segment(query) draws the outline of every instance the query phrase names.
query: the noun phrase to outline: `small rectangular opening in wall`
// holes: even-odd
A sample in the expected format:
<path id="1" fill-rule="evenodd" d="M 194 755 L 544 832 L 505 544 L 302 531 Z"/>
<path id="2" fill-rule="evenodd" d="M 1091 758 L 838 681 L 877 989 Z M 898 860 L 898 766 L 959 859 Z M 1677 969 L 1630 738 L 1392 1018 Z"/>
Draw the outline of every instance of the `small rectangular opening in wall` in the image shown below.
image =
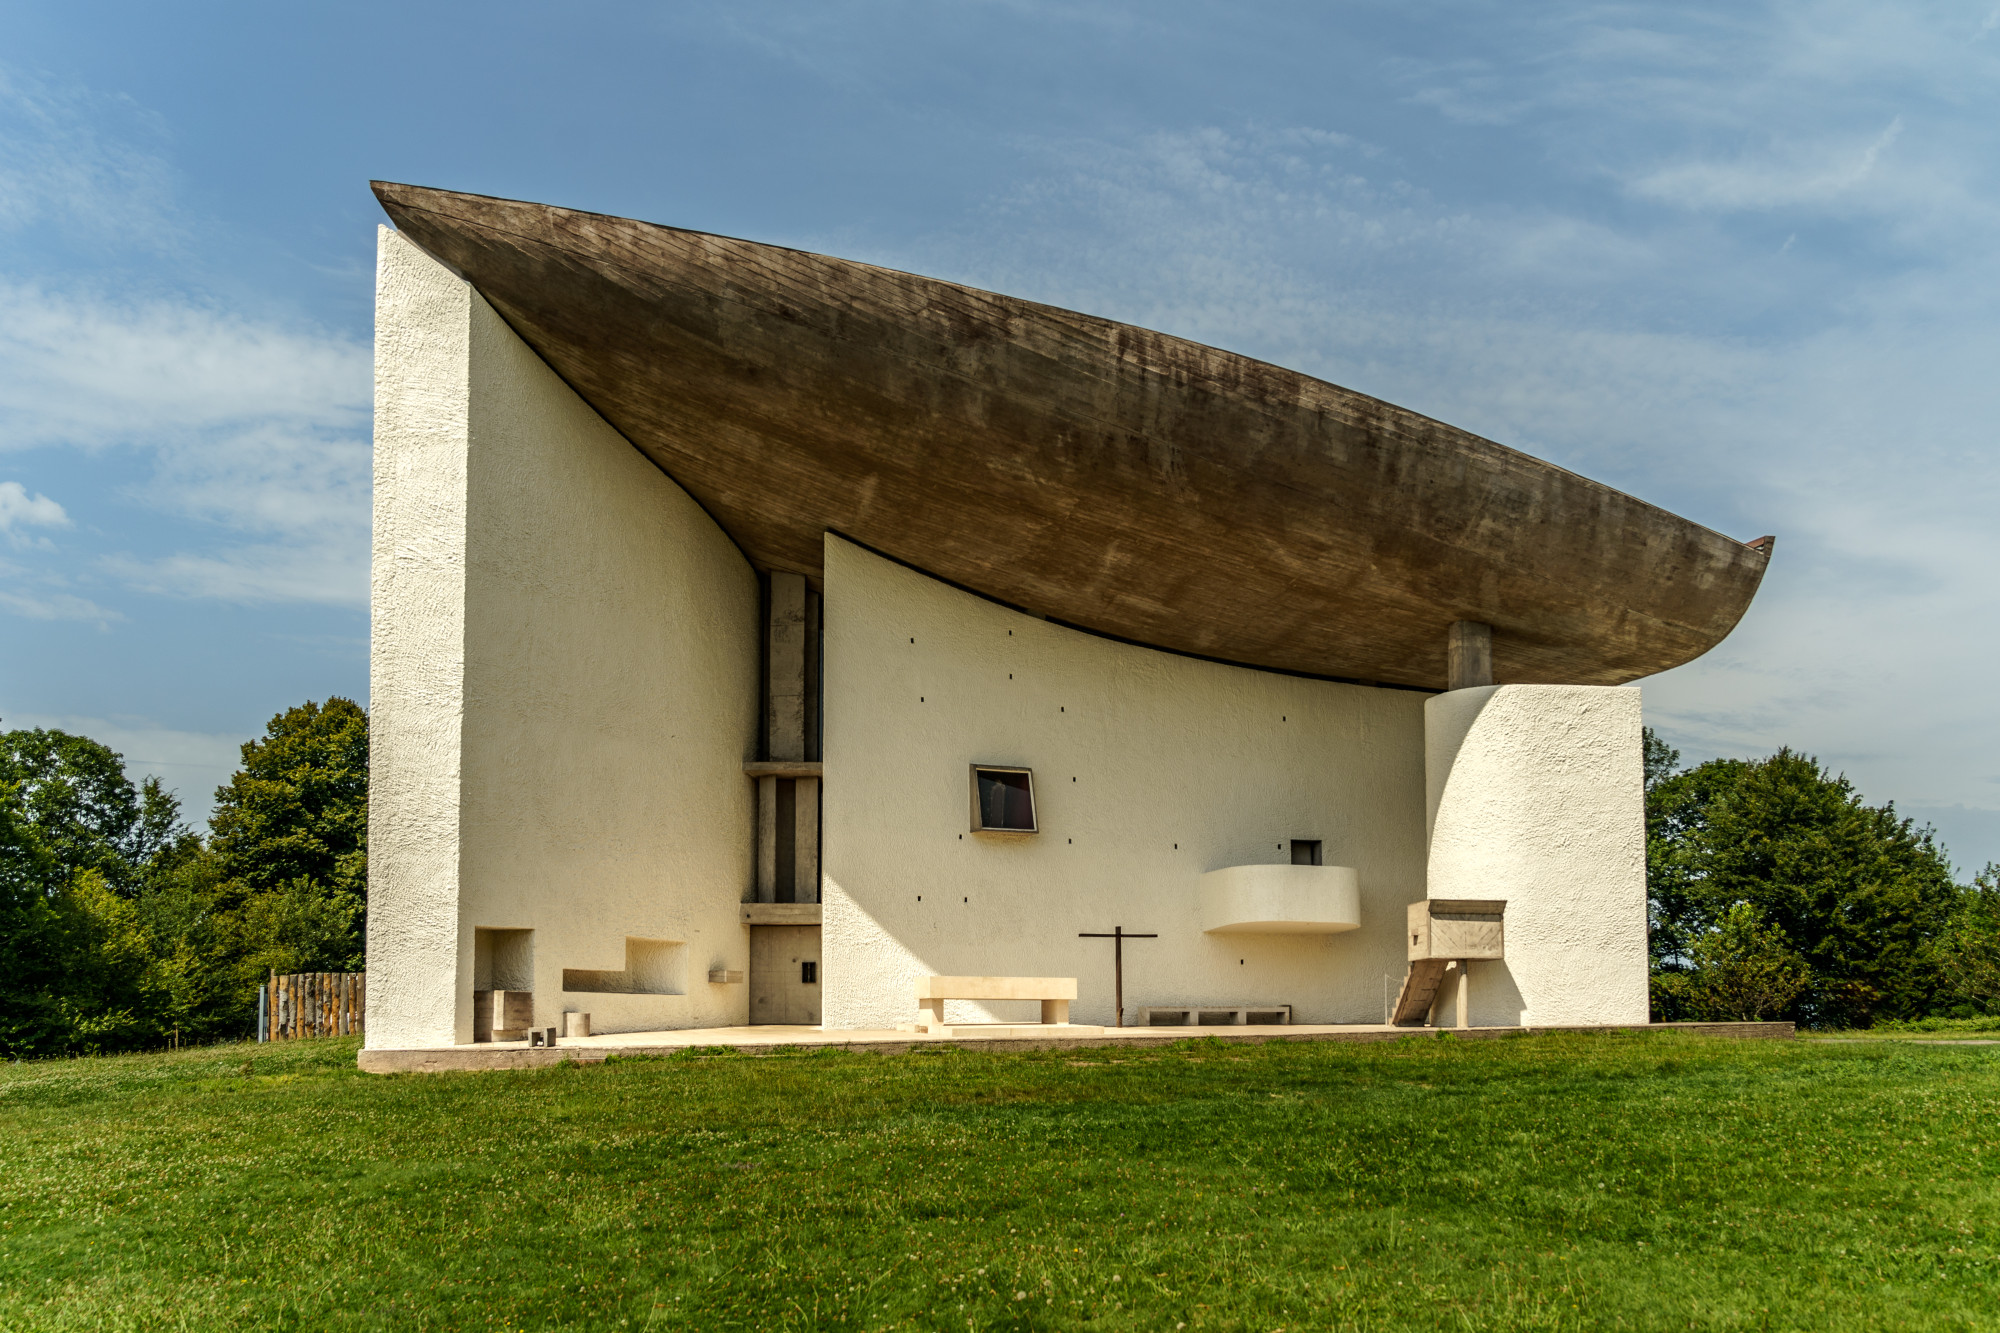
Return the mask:
<path id="1" fill-rule="evenodd" d="M 817 984 L 817 962 L 812 960 L 801 961 L 801 983 L 809 985 Z"/>
<path id="2" fill-rule="evenodd" d="M 971 767 L 972 789 L 972 831 L 979 832 L 1035 833 L 1038 829 L 1030 769 L 976 764 Z"/>
<path id="3" fill-rule="evenodd" d="M 779 901 L 800 901 L 796 891 L 797 863 L 796 826 L 797 780 L 780 778 L 777 782 L 776 890 Z"/>
<path id="4" fill-rule="evenodd" d="M 474 928 L 474 991 L 533 991 L 532 929 Z"/>
<path id="5" fill-rule="evenodd" d="M 681 995 L 686 993 L 685 974 L 685 946 L 683 942 L 626 937 L 626 966 L 623 970 L 563 969 L 563 988 L 566 992 Z"/>
<path id="6" fill-rule="evenodd" d="M 1291 864 L 1318 866 L 1322 864 L 1322 841 L 1317 839 L 1292 839 L 1290 843 Z"/>

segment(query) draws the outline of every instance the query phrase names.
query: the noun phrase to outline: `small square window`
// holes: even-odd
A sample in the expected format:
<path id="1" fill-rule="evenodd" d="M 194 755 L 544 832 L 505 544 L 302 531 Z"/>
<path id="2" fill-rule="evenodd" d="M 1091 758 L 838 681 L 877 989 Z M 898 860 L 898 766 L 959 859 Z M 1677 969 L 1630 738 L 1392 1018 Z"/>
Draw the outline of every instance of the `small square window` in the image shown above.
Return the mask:
<path id="1" fill-rule="evenodd" d="M 801 961 L 801 983 L 809 985 L 817 984 L 817 962 L 812 960 Z"/>
<path id="2" fill-rule="evenodd" d="M 1322 864 L 1322 842 L 1316 839 L 1292 839 L 1290 845 L 1292 864 L 1318 866 Z"/>
<path id="3" fill-rule="evenodd" d="M 974 764 L 971 768 L 972 790 L 972 831 L 979 832 L 1033 833 L 1038 831 L 1032 784 L 1032 772 L 1028 769 Z"/>

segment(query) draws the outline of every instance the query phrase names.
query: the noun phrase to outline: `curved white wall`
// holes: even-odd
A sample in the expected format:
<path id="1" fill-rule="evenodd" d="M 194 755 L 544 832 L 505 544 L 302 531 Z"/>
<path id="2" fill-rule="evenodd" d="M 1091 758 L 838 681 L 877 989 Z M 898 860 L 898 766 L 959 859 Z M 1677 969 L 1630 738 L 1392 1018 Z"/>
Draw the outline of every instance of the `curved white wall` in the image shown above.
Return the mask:
<path id="1" fill-rule="evenodd" d="M 468 286 L 398 234 L 384 229 L 379 250 L 368 1045 L 379 1048 L 469 1041 L 475 929 L 531 930 L 536 1026 L 559 1025 L 564 1009 L 593 1011 L 597 1030 L 718 1025 L 745 1021 L 745 987 L 708 985 L 710 967 L 746 968 L 748 943 L 737 909 L 751 875 L 753 793 L 740 768 L 755 748 L 758 670 L 757 583 L 747 563 L 707 514 L 576 396 Z M 686 995 L 563 995 L 562 971 L 624 969 L 627 937 L 685 944 Z"/>
<path id="2" fill-rule="evenodd" d="M 1337 934 L 1360 927 L 1359 877 L 1351 867 L 1257 863 L 1209 871 L 1202 876 L 1197 890 L 1204 933 L 1221 934 Z"/>
<path id="3" fill-rule="evenodd" d="M 1401 982 L 1405 904 L 1424 895 L 1422 694 L 1309 680 L 1210 663 L 1106 640 L 1010 611 L 829 536 L 825 564 L 824 1014 L 827 1027 L 887 1026 L 914 1018 L 913 978 L 921 974 L 1073 976 L 1081 981 L 1076 1022 L 1112 1021 L 1111 943 L 1076 936 L 1121 926 L 1161 936 L 1125 945 L 1127 1014 L 1146 1004 L 1293 1004 L 1297 1021 L 1381 1023 L 1386 976 Z M 1320 838 L 1325 862 L 1358 872 L 1361 928 L 1341 934 L 1205 935 L 1197 887 L 1204 872 L 1239 864 L 1288 862 L 1291 838 Z M 977 761 L 1034 768 L 1042 832 L 1030 837 L 970 834 L 967 766 Z M 957 1022 L 980 1012 L 971 1004 L 952 1007 Z"/>
<path id="4" fill-rule="evenodd" d="M 1646 902 L 1640 691 L 1629 687 L 1510 685 L 1456 690 L 1430 698 L 1425 706 L 1427 807 L 1429 830 L 1428 897 L 1506 900 L 1504 961 L 1471 964 L 1471 1022 L 1475 1025 L 1643 1024 L 1648 1018 Z"/>

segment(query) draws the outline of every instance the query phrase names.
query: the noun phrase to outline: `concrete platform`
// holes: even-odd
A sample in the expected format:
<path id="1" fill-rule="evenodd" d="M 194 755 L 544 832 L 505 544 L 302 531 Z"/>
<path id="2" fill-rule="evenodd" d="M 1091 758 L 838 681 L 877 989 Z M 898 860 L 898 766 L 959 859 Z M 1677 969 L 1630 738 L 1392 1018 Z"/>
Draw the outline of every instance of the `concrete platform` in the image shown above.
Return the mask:
<path id="1" fill-rule="evenodd" d="M 525 1042 L 501 1042 L 418 1049 L 363 1049 L 356 1060 L 361 1071 L 375 1073 L 440 1072 L 547 1067 L 563 1062 L 596 1063 L 611 1055 L 666 1055 L 697 1048 L 725 1048 L 743 1055 L 826 1048 L 894 1054 L 925 1046 L 952 1045 L 991 1051 L 1137 1047 L 1194 1039 L 1243 1044 L 1274 1042 L 1372 1042 L 1432 1038 L 1448 1033 L 1462 1039 L 1486 1039 L 1553 1033 L 1679 1032 L 1736 1039 L 1791 1039 L 1796 1035 L 1791 1022 L 1695 1023 L 1584 1027 L 1525 1027 L 1449 1028 L 1298 1024 L 1257 1026 L 1112 1028 L 1093 1035 L 1050 1035 L 1036 1033 L 1033 1025 L 993 1025 L 990 1032 L 981 1032 L 978 1025 L 957 1025 L 949 1037 L 890 1030 L 828 1030 L 817 1027 L 771 1025 L 613 1034 L 561 1040 L 557 1047 L 530 1048 Z"/>

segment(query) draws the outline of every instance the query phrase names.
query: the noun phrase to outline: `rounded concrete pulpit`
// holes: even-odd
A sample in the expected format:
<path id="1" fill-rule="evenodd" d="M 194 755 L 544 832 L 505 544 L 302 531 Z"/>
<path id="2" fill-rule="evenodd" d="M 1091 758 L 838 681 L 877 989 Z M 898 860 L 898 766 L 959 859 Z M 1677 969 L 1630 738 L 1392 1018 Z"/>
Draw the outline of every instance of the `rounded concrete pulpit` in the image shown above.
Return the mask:
<path id="1" fill-rule="evenodd" d="M 1357 929 L 1360 924 L 1358 874 L 1352 867 L 1262 864 L 1230 867 L 1202 874 L 1198 888 L 1201 925 L 1205 933 L 1289 933 L 1328 934 Z"/>

